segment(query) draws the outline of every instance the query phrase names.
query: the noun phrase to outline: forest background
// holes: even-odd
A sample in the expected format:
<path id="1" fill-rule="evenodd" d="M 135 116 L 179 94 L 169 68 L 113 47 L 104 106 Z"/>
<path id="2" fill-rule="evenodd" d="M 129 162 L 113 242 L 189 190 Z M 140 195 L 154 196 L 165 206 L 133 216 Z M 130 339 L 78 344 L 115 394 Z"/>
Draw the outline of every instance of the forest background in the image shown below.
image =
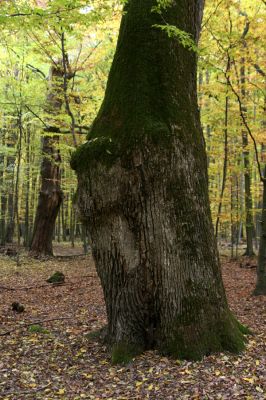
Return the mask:
<path id="1" fill-rule="evenodd" d="M 0 40 L 0 215 L 0 245 L 15 242 L 29 248 L 32 239 L 39 198 L 41 166 L 44 156 L 52 159 L 59 171 L 57 185 L 63 193 L 54 231 L 54 240 L 73 243 L 81 239 L 87 252 L 88 238 L 79 218 L 75 202 L 76 178 L 69 164 L 71 155 L 76 146 L 84 142 L 102 101 L 109 70 L 115 49 L 123 2 L 111 0 L 99 1 L 61 0 L 37 1 L 5 1 L 0 3 L 0 21 L 2 33 Z M 199 104 L 208 157 L 210 199 L 215 232 L 221 246 L 231 243 L 231 256 L 238 256 L 243 240 L 247 243 L 246 254 L 251 256 L 258 246 L 262 203 L 262 188 L 257 161 L 264 165 L 266 158 L 265 110 L 265 4 L 263 0 L 211 1 L 206 2 L 200 46 L 197 50 L 187 36 L 179 32 L 177 38 L 193 51 L 197 51 L 199 56 L 198 89 Z M 62 66 L 62 73 L 55 77 L 53 72 L 59 62 Z"/>

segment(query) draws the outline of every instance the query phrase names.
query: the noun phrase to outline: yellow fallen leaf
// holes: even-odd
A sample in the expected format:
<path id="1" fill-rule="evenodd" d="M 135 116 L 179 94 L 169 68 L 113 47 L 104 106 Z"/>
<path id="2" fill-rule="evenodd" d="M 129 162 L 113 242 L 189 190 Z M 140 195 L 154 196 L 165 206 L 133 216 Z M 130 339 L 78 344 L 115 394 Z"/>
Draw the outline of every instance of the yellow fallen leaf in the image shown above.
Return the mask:
<path id="1" fill-rule="evenodd" d="M 30 383 L 28 386 L 32 388 L 35 388 L 37 386 L 36 383 Z"/>
<path id="2" fill-rule="evenodd" d="M 260 393 L 264 393 L 263 389 L 261 387 L 257 386 L 256 387 L 256 391 L 258 391 Z"/>
<path id="3" fill-rule="evenodd" d="M 242 379 L 248 382 L 253 384 L 254 382 L 254 378 L 251 378 L 245 377 Z"/>
<path id="4" fill-rule="evenodd" d="M 256 360 L 256 365 L 259 366 L 260 365 L 260 361 L 258 360 Z"/>
<path id="5" fill-rule="evenodd" d="M 62 395 L 65 394 L 65 390 L 66 389 L 63 388 L 59 389 L 57 393 L 58 395 Z"/>
<path id="6" fill-rule="evenodd" d="M 80 351 L 82 353 L 86 353 L 87 351 L 87 349 L 85 348 L 81 348 Z"/>
<path id="7" fill-rule="evenodd" d="M 84 373 L 82 374 L 85 378 L 90 379 L 94 376 L 92 374 L 88 374 Z"/>
<path id="8" fill-rule="evenodd" d="M 216 376 L 218 376 L 222 373 L 218 370 L 216 370 L 215 373 Z"/>
<path id="9" fill-rule="evenodd" d="M 136 387 L 138 387 L 142 385 L 143 383 L 144 382 L 137 381 L 136 383 Z"/>
<path id="10" fill-rule="evenodd" d="M 153 384 L 150 384 L 148 387 L 148 389 L 149 391 L 153 389 Z"/>

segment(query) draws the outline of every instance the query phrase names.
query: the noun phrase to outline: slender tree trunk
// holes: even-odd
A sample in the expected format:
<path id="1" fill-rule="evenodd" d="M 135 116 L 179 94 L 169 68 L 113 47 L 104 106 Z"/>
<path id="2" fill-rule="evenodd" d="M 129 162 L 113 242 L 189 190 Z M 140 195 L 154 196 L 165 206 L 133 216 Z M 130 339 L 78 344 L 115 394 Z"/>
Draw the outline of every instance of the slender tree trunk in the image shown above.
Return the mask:
<path id="1" fill-rule="evenodd" d="M 30 216 L 30 221 L 29 240 L 29 245 L 32 241 L 34 224 L 34 217 L 36 213 L 38 200 L 38 190 L 39 174 L 34 175 L 32 176 L 31 189 L 30 205 L 31 203 L 30 211 L 31 209 Z M 34 166 L 34 159 L 31 158 L 31 162 Z"/>
<path id="2" fill-rule="evenodd" d="M 48 129 L 42 140 L 42 148 L 43 158 L 41 168 L 41 185 L 33 232 L 33 236 L 30 248 L 30 254 L 34 256 L 44 256 L 53 254 L 52 245 L 53 233 L 57 216 L 59 211 L 63 196 L 60 184 L 60 168 L 61 160 L 59 148 L 59 136 L 54 134 L 52 136 Z M 59 61 L 57 67 L 52 67 L 50 71 L 50 87 L 47 99 L 47 111 L 51 116 L 54 115 L 56 120 L 56 116 L 60 113 L 62 105 L 63 80 L 63 70 Z M 56 125 L 54 121 L 50 121 L 52 126 Z"/>
<path id="3" fill-rule="evenodd" d="M 222 208 L 223 202 L 224 193 L 226 185 L 227 174 L 228 154 L 228 123 L 229 103 L 229 97 L 227 94 L 226 98 L 225 107 L 225 117 L 224 138 L 224 154 L 223 173 L 222 184 L 220 196 L 219 201 L 217 216 L 215 227 L 215 234 L 216 238 L 218 237 L 219 225 Z"/>
<path id="4" fill-rule="evenodd" d="M 62 229 L 62 239 L 65 243 L 67 241 L 66 232 L 66 228 L 65 213 L 65 209 L 63 201 L 62 203 L 61 209 L 61 213 Z"/>
<path id="5" fill-rule="evenodd" d="M 7 158 L 5 154 L 4 153 L 0 155 L 0 166 L 2 166 L 0 173 L 1 202 L 0 219 L 0 244 L 1 246 L 5 245 L 6 227 L 6 217 L 7 201 L 7 197 L 5 189 L 5 180 L 6 170 Z M 5 138 L 5 127 L 4 127 L 1 133 L 2 137 L 2 145 L 4 146 L 6 145 Z"/>
<path id="6" fill-rule="evenodd" d="M 254 226 L 252 212 L 253 206 L 252 202 L 251 183 L 250 153 L 248 147 L 248 133 L 243 125 L 242 136 L 243 155 L 244 163 L 244 176 L 245 198 L 245 212 L 246 218 L 245 222 L 246 228 L 246 242 L 247 242 L 245 254 L 247 256 L 253 256 L 254 254 L 253 246 Z M 245 68 L 245 58 L 241 58 L 241 63 L 242 65 L 240 71 L 241 87 L 241 91 L 243 104 L 245 104 L 246 90 L 245 85 L 246 81 Z M 243 106 L 243 111 L 247 114 L 247 110 L 246 106 Z"/>
<path id="7" fill-rule="evenodd" d="M 70 218 L 70 237 L 71 245 L 74 249 L 75 245 L 75 218 L 76 214 L 73 202 L 74 202 L 73 197 L 74 197 L 72 193 L 71 199 L 72 199 L 71 203 Z"/>
<path id="8" fill-rule="evenodd" d="M 25 177 L 26 181 L 25 188 L 25 213 L 24 222 L 25 226 L 24 239 L 24 245 L 27 249 L 29 246 L 29 238 L 30 236 L 29 231 L 29 227 L 30 204 L 30 199 L 31 177 L 30 156 L 30 149 L 31 135 L 30 128 L 28 125 L 26 133 L 26 170 Z"/>
<path id="9" fill-rule="evenodd" d="M 104 102 L 92 127 L 88 142 L 75 153 L 71 163 L 78 173 L 78 198 L 81 214 L 89 230 L 96 267 L 103 287 L 108 319 L 107 338 L 112 347 L 113 362 L 125 361 L 143 349 L 158 348 L 161 352 L 177 357 L 194 359 L 213 352 L 224 350 L 238 351 L 244 347 L 239 325 L 229 310 L 225 296 L 209 207 L 206 153 L 197 104 L 196 65 L 196 54 L 186 49 L 175 39 L 171 39 L 160 29 L 153 25 L 168 23 L 188 32 L 197 40 L 199 35 L 203 1 L 183 0 L 174 3 L 160 15 L 150 11 L 157 4 L 157 0 L 128 0 L 122 21 L 116 53 L 110 73 Z"/>
<path id="10" fill-rule="evenodd" d="M 226 185 L 227 175 L 228 153 L 228 128 L 229 106 L 229 98 L 228 91 L 229 87 L 228 76 L 230 74 L 231 64 L 231 59 L 229 54 L 228 52 L 227 59 L 227 63 L 226 67 L 225 76 L 227 80 L 226 93 L 225 103 L 224 126 L 224 154 L 223 173 L 222 184 L 219 201 L 218 208 L 217 217 L 215 227 L 215 234 L 216 238 L 218 237 L 218 233 L 219 227 L 220 217 L 222 209 L 224 193 Z"/>
<path id="11" fill-rule="evenodd" d="M 15 226 L 14 213 L 14 194 L 15 172 L 15 159 L 12 155 L 12 157 L 8 157 L 7 166 L 10 172 L 9 171 L 9 176 L 8 180 L 10 187 L 9 185 L 8 198 L 8 208 L 6 228 L 6 232 L 5 242 L 8 243 L 13 243 L 13 239 Z"/>
<path id="12" fill-rule="evenodd" d="M 22 152 L 22 144 L 23 130 L 22 113 L 21 108 L 18 113 L 18 127 L 19 131 L 18 135 L 17 156 L 16 180 L 15 186 L 14 207 L 14 220 L 16 221 L 17 231 L 17 265 L 21 264 L 20 263 L 20 248 L 21 236 L 20 215 L 20 201 L 19 197 L 20 185 L 20 180 Z"/>
<path id="13" fill-rule="evenodd" d="M 56 226 L 57 230 L 56 228 L 57 234 L 57 240 L 59 244 L 61 241 L 61 215 L 59 212 L 57 220 L 57 228 Z"/>
<path id="14" fill-rule="evenodd" d="M 1 196 L 1 212 L 0 229 L 1 235 L 0 239 L 0 243 L 1 245 L 5 245 L 6 237 L 6 219 L 7 201 L 6 194 L 4 191 Z"/>

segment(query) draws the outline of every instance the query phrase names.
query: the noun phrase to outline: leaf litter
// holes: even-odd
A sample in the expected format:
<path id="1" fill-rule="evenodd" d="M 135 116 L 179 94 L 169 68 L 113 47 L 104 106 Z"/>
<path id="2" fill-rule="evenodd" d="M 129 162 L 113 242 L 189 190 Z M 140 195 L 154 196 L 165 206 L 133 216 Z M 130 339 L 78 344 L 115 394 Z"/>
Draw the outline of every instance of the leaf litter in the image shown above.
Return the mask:
<path id="1" fill-rule="evenodd" d="M 4 400 L 103 399 L 157 399 L 176 399 L 185 400 L 225 399 L 266 400 L 266 298 L 262 296 L 253 297 L 252 293 L 255 283 L 255 269 L 239 268 L 239 261 L 231 262 L 226 257 L 222 259 L 223 277 L 230 307 L 242 323 L 248 325 L 255 334 L 249 338 L 246 351 L 239 355 L 223 354 L 212 355 L 199 362 L 194 362 L 174 360 L 163 357 L 155 351 L 149 351 L 133 360 L 129 365 L 115 366 L 111 364 L 109 353 L 102 344 L 90 339 L 88 334 L 106 325 L 106 317 L 103 296 L 91 256 L 54 258 L 42 262 L 24 257 L 21 266 L 17 267 L 14 261 L 5 256 L 0 256 L 0 293 L 1 297 L 0 334 L 9 331 L 11 333 L 0 337 L 0 399 Z M 65 276 L 65 285 L 46 285 L 46 279 L 56 271 L 61 271 Z M 15 300 L 25 307 L 24 313 L 15 313 L 10 306 Z M 7 291 L 4 287 L 16 289 Z"/>

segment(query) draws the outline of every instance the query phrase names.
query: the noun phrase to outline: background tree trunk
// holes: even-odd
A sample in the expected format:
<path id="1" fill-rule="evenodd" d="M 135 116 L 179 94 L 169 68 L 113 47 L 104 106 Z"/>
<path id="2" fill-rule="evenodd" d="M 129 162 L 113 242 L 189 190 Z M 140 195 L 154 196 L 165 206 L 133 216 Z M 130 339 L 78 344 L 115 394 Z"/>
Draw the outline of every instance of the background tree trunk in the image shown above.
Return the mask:
<path id="1" fill-rule="evenodd" d="M 42 141 L 42 148 L 43 158 L 41 168 L 41 187 L 34 225 L 33 234 L 30 250 L 30 254 L 34 256 L 53 255 L 52 243 L 53 234 L 55 223 L 63 197 L 60 182 L 60 166 L 61 160 L 59 148 L 59 136 L 54 134 L 47 129 Z M 63 68 L 59 61 L 57 67 L 53 66 L 50 71 L 50 87 L 47 98 L 47 111 L 50 115 L 49 120 L 51 127 L 53 127 L 52 131 L 56 130 L 56 118 L 61 110 L 63 99 Z M 55 121 L 52 120 L 51 116 L 55 116 Z"/>
<path id="2" fill-rule="evenodd" d="M 250 256 L 254 255 L 253 245 L 254 229 L 253 217 L 252 212 L 253 206 L 251 188 L 251 179 L 252 179 L 250 163 L 250 153 L 248 147 L 248 133 L 243 125 L 242 134 L 243 157 L 244 163 L 244 174 L 245 196 L 245 213 L 246 235 L 246 240 L 247 244 L 245 254 L 243 255 Z M 244 56 L 241 60 L 242 65 L 240 70 L 241 92 L 243 105 L 243 112 L 247 115 L 246 98 L 246 89 L 245 87 L 246 83 L 245 60 Z M 246 51 L 246 45 L 244 41 L 243 51 Z"/>
<path id="3" fill-rule="evenodd" d="M 58 138 L 44 137 L 43 140 L 42 150 L 45 155 L 42 162 L 41 173 L 41 187 L 34 225 L 33 236 L 30 251 L 33 256 L 49 255 L 53 254 L 52 244 L 53 232 L 62 199 L 62 192 L 60 186 L 60 157 L 59 150 L 55 150 L 56 146 L 58 146 Z"/>
<path id="4" fill-rule="evenodd" d="M 242 334 L 238 323 L 229 311 L 223 287 L 217 250 L 209 209 L 206 154 L 197 105 L 196 82 L 196 54 L 180 45 L 177 39 L 171 39 L 160 29 L 153 26 L 166 22 L 190 33 L 194 39 L 198 39 L 203 6 L 203 1 L 181 0 L 175 3 L 160 15 L 150 11 L 157 1 L 129 0 L 122 21 L 117 48 L 109 78 L 104 102 L 94 123 L 87 143 L 76 152 L 72 160 L 72 165 L 77 171 L 79 182 L 78 189 L 79 205 L 83 218 L 90 232 L 93 255 L 103 288 L 108 318 L 107 337 L 112 346 L 113 362 L 126 361 L 135 354 L 145 349 L 156 348 L 175 357 L 195 359 L 215 351 L 225 350 L 238 351 L 243 348 Z"/>

